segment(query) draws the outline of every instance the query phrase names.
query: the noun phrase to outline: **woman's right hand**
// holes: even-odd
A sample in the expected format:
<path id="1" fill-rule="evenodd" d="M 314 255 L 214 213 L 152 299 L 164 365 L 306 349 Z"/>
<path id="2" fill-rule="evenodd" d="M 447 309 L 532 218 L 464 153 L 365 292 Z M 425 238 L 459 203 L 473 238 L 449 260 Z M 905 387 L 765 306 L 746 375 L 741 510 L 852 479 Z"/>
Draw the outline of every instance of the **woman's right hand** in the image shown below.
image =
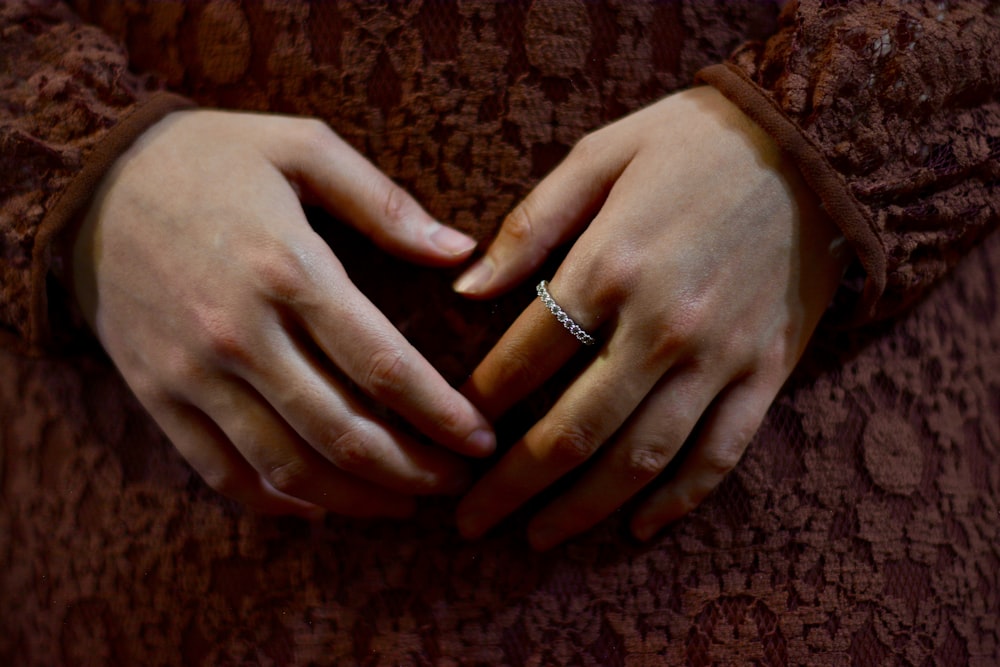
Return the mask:
<path id="1" fill-rule="evenodd" d="M 441 448 L 420 443 L 376 418 L 344 383 L 347 377 L 371 397 L 389 407 L 435 442 L 462 455 L 481 456 L 491 453 L 496 441 L 487 420 L 462 396 L 454 390 L 354 286 L 331 250 L 308 225 L 299 200 L 318 203 L 396 255 L 429 265 L 455 265 L 468 257 L 475 241 L 434 221 L 412 198 L 319 121 L 288 117 L 209 111 L 174 112 L 145 132 L 104 178 L 74 244 L 73 287 L 82 310 L 129 386 L 174 444 L 212 488 L 261 512 L 316 516 L 326 511 L 355 516 L 407 516 L 418 494 L 460 492 L 469 481 L 462 459 Z"/>

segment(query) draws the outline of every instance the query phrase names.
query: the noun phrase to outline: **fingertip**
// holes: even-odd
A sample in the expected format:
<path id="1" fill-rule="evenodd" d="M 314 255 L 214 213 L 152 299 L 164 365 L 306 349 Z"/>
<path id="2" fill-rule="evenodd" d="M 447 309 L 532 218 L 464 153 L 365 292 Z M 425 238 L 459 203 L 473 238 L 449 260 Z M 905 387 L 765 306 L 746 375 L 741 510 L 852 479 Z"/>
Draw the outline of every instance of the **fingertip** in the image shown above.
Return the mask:
<path id="1" fill-rule="evenodd" d="M 472 297 L 481 296 L 488 288 L 496 271 L 495 263 L 491 257 L 487 255 L 476 262 L 459 277 L 453 284 L 453 289 L 460 294 Z"/>
<path id="2" fill-rule="evenodd" d="M 496 449 L 497 442 L 495 433 L 491 429 L 481 428 L 474 431 L 466 440 L 467 449 L 466 453 L 471 456 L 482 458 L 491 455 Z"/>
<path id="3" fill-rule="evenodd" d="M 460 496 L 469 490 L 474 483 L 474 477 L 466 462 L 456 457 L 444 459 L 442 466 L 432 470 L 426 470 L 418 482 L 408 490 L 418 496 Z"/>
<path id="4" fill-rule="evenodd" d="M 483 520 L 483 517 L 476 513 L 472 512 L 466 511 L 460 506 L 456 516 L 456 526 L 460 534 L 464 539 L 473 540 L 481 538 L 487 531 L 489 527 Z"/>
<path id="5" fill-rule="evenodd" d="M 631 527 L 631 532 L 634 538 L 639 541 L 645 543 L 649 541 L 659 530 L 659 525 L 648 521 L 638 520 L 633 520 Z"/>
<path id="6" fill-rule="evenodd" d="M 469 255 L 478 244 L 474 239 L 461 232 L 438 222 L 434 222 L 429 226 L 428 237 L 434 249 L 445 259 L 452 261 L 459 261 Z"/>
<path id="7" fill-rule="evenodd" d="M 695 506 L 688 500 L 684 500 L 666 490 L 662 490 L 648 500 L 637 512 L 630 521 L 630 531 L 637 541 L 647 542 L 663 529 L 686 515 Z"/>

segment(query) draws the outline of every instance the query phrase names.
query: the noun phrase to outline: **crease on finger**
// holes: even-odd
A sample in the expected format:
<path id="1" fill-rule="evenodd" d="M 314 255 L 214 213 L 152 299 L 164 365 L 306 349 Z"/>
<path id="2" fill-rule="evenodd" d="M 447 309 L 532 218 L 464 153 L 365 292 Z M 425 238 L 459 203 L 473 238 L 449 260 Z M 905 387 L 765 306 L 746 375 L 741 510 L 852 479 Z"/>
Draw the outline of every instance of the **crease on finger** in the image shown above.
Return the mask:
<path id="1" fill-rule="evenodd" d="M 669 370 L 644 399 L 581 478 L 564 494 L 558 497 L 535 518 L 529 527 L 529 537 L 536 548 L 546 549 L 595 526 L 655 482 L 673 461 L 718 390 L 716 386 L 706 384 L 701 374 L 689 367 L 683 366 Z"/>
<path id="2" fill-rule="evenodd" d="M 644 500 L 632 518 L 631 527 L 634 537 L 645 542 L 665 526 L 692 512 L 715 491 L 725 478 L 739 463 L 757 432 L 778 390 L 756 376 L 752 376 L 728 386 L 708 410 L 674 476 Z"/>
<path id="3" fill-rule="evenodd" d="M 580 377 L 566 390 L 546 416 L 533 426 L 464 498 L 457 513 L 462 534 L 479 536 L 555 482 L 587 462 L 611 438 L 654 385 L 659 374 L 636 372 L 634 368 L 620 366 L 613 360 L 598 358 L 593 360 Z"/>

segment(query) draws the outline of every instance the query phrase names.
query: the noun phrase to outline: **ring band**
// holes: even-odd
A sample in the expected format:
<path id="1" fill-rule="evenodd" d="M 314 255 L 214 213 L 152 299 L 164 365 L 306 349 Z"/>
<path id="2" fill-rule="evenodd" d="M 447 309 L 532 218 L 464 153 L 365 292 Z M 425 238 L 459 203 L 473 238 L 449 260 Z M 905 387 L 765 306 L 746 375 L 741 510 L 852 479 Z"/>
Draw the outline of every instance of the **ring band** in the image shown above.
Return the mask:
<path id="1" fill-rule="evenodd" d="M 568 314 L 554 301 L 547 289 L 547 281 L 543 280 L 536 286 L 536 292 L 543 303 L 547 308 L 566 329 L 579 341 L 585 345 L 592 345 L 596 343 L 596 339 L 585 331 L 570 318 Z"/>

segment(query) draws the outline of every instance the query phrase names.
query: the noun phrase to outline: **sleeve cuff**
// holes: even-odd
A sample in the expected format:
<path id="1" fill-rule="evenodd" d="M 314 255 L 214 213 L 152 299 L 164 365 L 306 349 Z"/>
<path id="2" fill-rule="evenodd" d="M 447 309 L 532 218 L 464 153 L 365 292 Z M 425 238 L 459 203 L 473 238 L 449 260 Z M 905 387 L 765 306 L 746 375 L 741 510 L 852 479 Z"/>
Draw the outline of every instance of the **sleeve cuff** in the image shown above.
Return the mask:
<path id="1" fill-rule="evenodd" d="M 860 204 L 854 197 L 842 177 L 828 162 L 819 148 L 742 69 L 730 63 L 708 66 L 698 72 L 697 79 L 715 88 L 736 105 L 771 137 L 781 149 L 787 153 L 797 165 L 805 180 L 817 195 L 828 213 L 854 251 L 865 273 L 865 280 L 859 302 L 854 306 L 851 320 L 855 322 L 871 320 L 875 316 L 877 303 L 885 290 L 887 279 L 887 266 L 885 250 Z"/>
<path id="2" fill-rule="evenodd" d="M 54 248 L 60 240 L 67 240 L 66 234 L 78 220 L 91 198 L 96 187 L 114 161 L 127 150 L 142 133 L 171 112 L 192 107 L 194 102 L 175 94 L 166 92 L 156 92 L 138 104 L 113 127 L 101 141 L 86 157 L 82 167 L 45 215 L 38 230 L 32 260 L 29 317 L 26 340 L 28 352 L 36 354 L 42 349 L 49 348 L 55 343 L 50 318 L 49 278 L 53 265 Z"/>

